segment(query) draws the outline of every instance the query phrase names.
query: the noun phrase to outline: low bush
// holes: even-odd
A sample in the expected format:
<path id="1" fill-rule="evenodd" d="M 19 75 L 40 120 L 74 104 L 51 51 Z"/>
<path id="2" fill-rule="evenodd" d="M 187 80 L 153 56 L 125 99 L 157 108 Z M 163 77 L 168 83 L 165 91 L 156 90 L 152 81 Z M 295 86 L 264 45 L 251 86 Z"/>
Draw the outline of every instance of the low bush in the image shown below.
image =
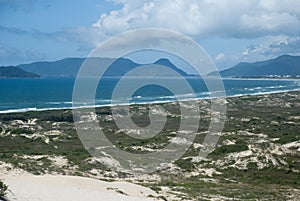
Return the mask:
<path id="1" fill-rule="evenodd" d="M 0 182 L 0 197 L 6 196 L 5 195 L 8 188 L 8 186 L 1 181 Z"/>
<path id="2" fill-rule="evenodd" d="M 216 148 L 216 149 L 210 154 L 215 156 L 217 155 L 221 155 L 235 152 L 239 152 L 243 151 L 248 150 L 248 147 L 245 142 L 241 141 L 237 141 L 236 144 L 230 145 L 224 145 Z"/>

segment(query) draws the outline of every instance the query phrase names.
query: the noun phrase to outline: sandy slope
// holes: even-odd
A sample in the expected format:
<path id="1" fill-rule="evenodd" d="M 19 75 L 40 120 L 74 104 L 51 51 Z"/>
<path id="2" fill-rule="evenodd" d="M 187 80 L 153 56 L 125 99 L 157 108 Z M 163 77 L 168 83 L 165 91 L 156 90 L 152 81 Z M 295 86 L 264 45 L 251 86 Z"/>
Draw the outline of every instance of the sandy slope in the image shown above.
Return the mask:
<path id="1" fill-rule="evenodd" d="M 14 200 L 21 201 L 86 201 L 130 201 L 153 200 L 146 197 L 152 195 L 156 196 L 156 193 L 150 189 L 137 185 L 126 182 L 106 182 L 94 179 L 74 176 L 58 176 L 46 175 L 42 176 L 22 175 L 15 176 L 11 175 L 7 175 L 3 178 L 11 191 L 8 193 L 7 198 L 12 201 Z M 120 193 L 121 190 L 124 194 Z"/>

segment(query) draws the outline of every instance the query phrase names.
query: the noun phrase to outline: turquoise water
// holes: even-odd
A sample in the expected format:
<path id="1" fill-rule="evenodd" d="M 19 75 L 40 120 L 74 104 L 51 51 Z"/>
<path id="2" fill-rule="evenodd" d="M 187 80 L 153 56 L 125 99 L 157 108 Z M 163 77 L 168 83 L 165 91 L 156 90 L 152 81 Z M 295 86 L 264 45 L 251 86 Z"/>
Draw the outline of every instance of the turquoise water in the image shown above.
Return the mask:
<path id="1" fill-rule="evenodd" d="M 9 112 L 35 110 L 51 109 L 58 108 L 68 108 L 72 107 L 72 95 L 74 82 L 74 78 L 42 78 L 38 79 L 0 79 L 0 113 Z M 272 93 L 284 91 L 300 90 L 300 80 L 262 80 L 240 79 L 224 79 L 224 84 L 227 96 L 235 96 L 257 94 Z M 119 103 L 128 101 L 132 103 L 160 102 L 176 100 L 173 94 L 165 88 L 154 85 L 149 85 L 137 90 L 129 100 L 125 97 L 120 99 Z M 108 78 L 101 80 L 95 98 L 95 104 L 99 106 L 111 104 L 111 98 L 112 92 L 118 80 L 117 78 Z M 188 78 L 187 80 L 192 87 L 197 98 L 209 98 L 210 95 L 203 80 L 194 78 Z M 190 96 L 183 91 L 179 95 L 184 99 L 188 99 Z M 168 82 L 174 83 L 175 86 L 177 82 L 175 78 L 168 78 Z M 135 78 L 137 82 L 139 78 Z"/>

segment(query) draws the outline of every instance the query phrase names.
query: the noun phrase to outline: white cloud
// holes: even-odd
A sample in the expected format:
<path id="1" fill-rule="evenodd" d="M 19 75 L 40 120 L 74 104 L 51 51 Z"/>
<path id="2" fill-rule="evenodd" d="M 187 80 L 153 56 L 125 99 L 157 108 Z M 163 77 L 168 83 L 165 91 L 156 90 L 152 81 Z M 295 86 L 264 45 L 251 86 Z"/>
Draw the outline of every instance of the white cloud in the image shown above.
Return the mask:
<path id="1" fill-rule="evenodd" d="M 249 61 L 258 60 L 263 60 L 273 58 L 283 54 L 298 55 L 300 55 L 300 36 L 292 36 L 292 37 L 284 35 L 280 35 L 276 36 L 268 36 L 263 43 L 258 44 L 245 48 L 243 52 L 242 53 L 242 59 L 245 60 Z"/>
<path id="2" fill-rule="evenodd" d="M 220 62 L 220 61 L 224 60 L 225 56 L 224 53 L 220 53 L 214 57 L 214 59 L 216 62 Z"/>
<path id="3" fill-rule="evenodd" d="M 210 0 L 112 0 L 117 4 L 121 5 L 116 9 L 108 13 L 103 13 L 93 25 L 93 32 L 99 32 L 102 38 L 113 36 L 125 31 L 142 28 L 164 28 L 176 31 L 190 36 L 197 41 L 208 38 L 221 38 L 225 40 L 234 38 L 253 41 L 253 45 L 244 49 L 240 54 L 241 49 L 233 51 L 227 51 L 231 48 L 229 47 L 219 49 L 220 53 L 215 55 L 214 60 L 218 65 L 227 67 L 232 65 L 241 61 L 254 61 L 267 59 L 276 57 L 282 54 L 290 54 L 295 55 L 300 54 L 300 0 L 294 0 Z M 135 38 L 136 42 L 142 43 L 141 39 Z M 93 37 L 87 37 L 87 41 L 93 39 Z M 218 44 L 213 44 L 216 49 Z M 264 40 L 261 44 L 257 42 Z M 99 35 L 93 34 L 98 37 Z"/>
<path id="4" fill-rule="evenodd" d="M 221 0 L 163 0 L 115 0 L 115 3 L 122 4 L 122 9 L 114 10 L 109 13 L 101 15 L 99 20 L 93 26 L 98 27 L 102 32 L 108 35 L 113 35 L 125 31 L 140 28 L 150 27 L 161 28 L 165 28 L 180 32 L 195 37 L 211 36 L 212 35 L 224 37 L 249 38 L 270 35 L 284 34 L 289 35 L 297 35 L 300 31 L 300 0 L 294 0 Z"/>

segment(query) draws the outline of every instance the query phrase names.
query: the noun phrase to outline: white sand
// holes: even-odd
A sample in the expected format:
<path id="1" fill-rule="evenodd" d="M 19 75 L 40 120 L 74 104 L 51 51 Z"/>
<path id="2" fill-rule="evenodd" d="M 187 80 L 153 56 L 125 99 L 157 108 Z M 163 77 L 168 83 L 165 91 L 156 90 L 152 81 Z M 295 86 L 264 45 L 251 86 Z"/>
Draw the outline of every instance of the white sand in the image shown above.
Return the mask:
<path id="1" fill-rule="evenodd" d="M 154 200 L 146 197 L 149 195 L 158 196 L 155 192 L 148 188 L 126 182 L 106 182 L 94 179 L 74 176 L 58 176 L 46 175 L 42 176 L 22 175 L 7 175 L 2 178 L 6 184 L 8 184 L 10 191 L 7 195 L 7 198 L 12 201 L 16 200 L 19 201 L 87 201 L 129 201 Z M 124 195 L 117 191 L 121 191 L 127 195 Z"/>

